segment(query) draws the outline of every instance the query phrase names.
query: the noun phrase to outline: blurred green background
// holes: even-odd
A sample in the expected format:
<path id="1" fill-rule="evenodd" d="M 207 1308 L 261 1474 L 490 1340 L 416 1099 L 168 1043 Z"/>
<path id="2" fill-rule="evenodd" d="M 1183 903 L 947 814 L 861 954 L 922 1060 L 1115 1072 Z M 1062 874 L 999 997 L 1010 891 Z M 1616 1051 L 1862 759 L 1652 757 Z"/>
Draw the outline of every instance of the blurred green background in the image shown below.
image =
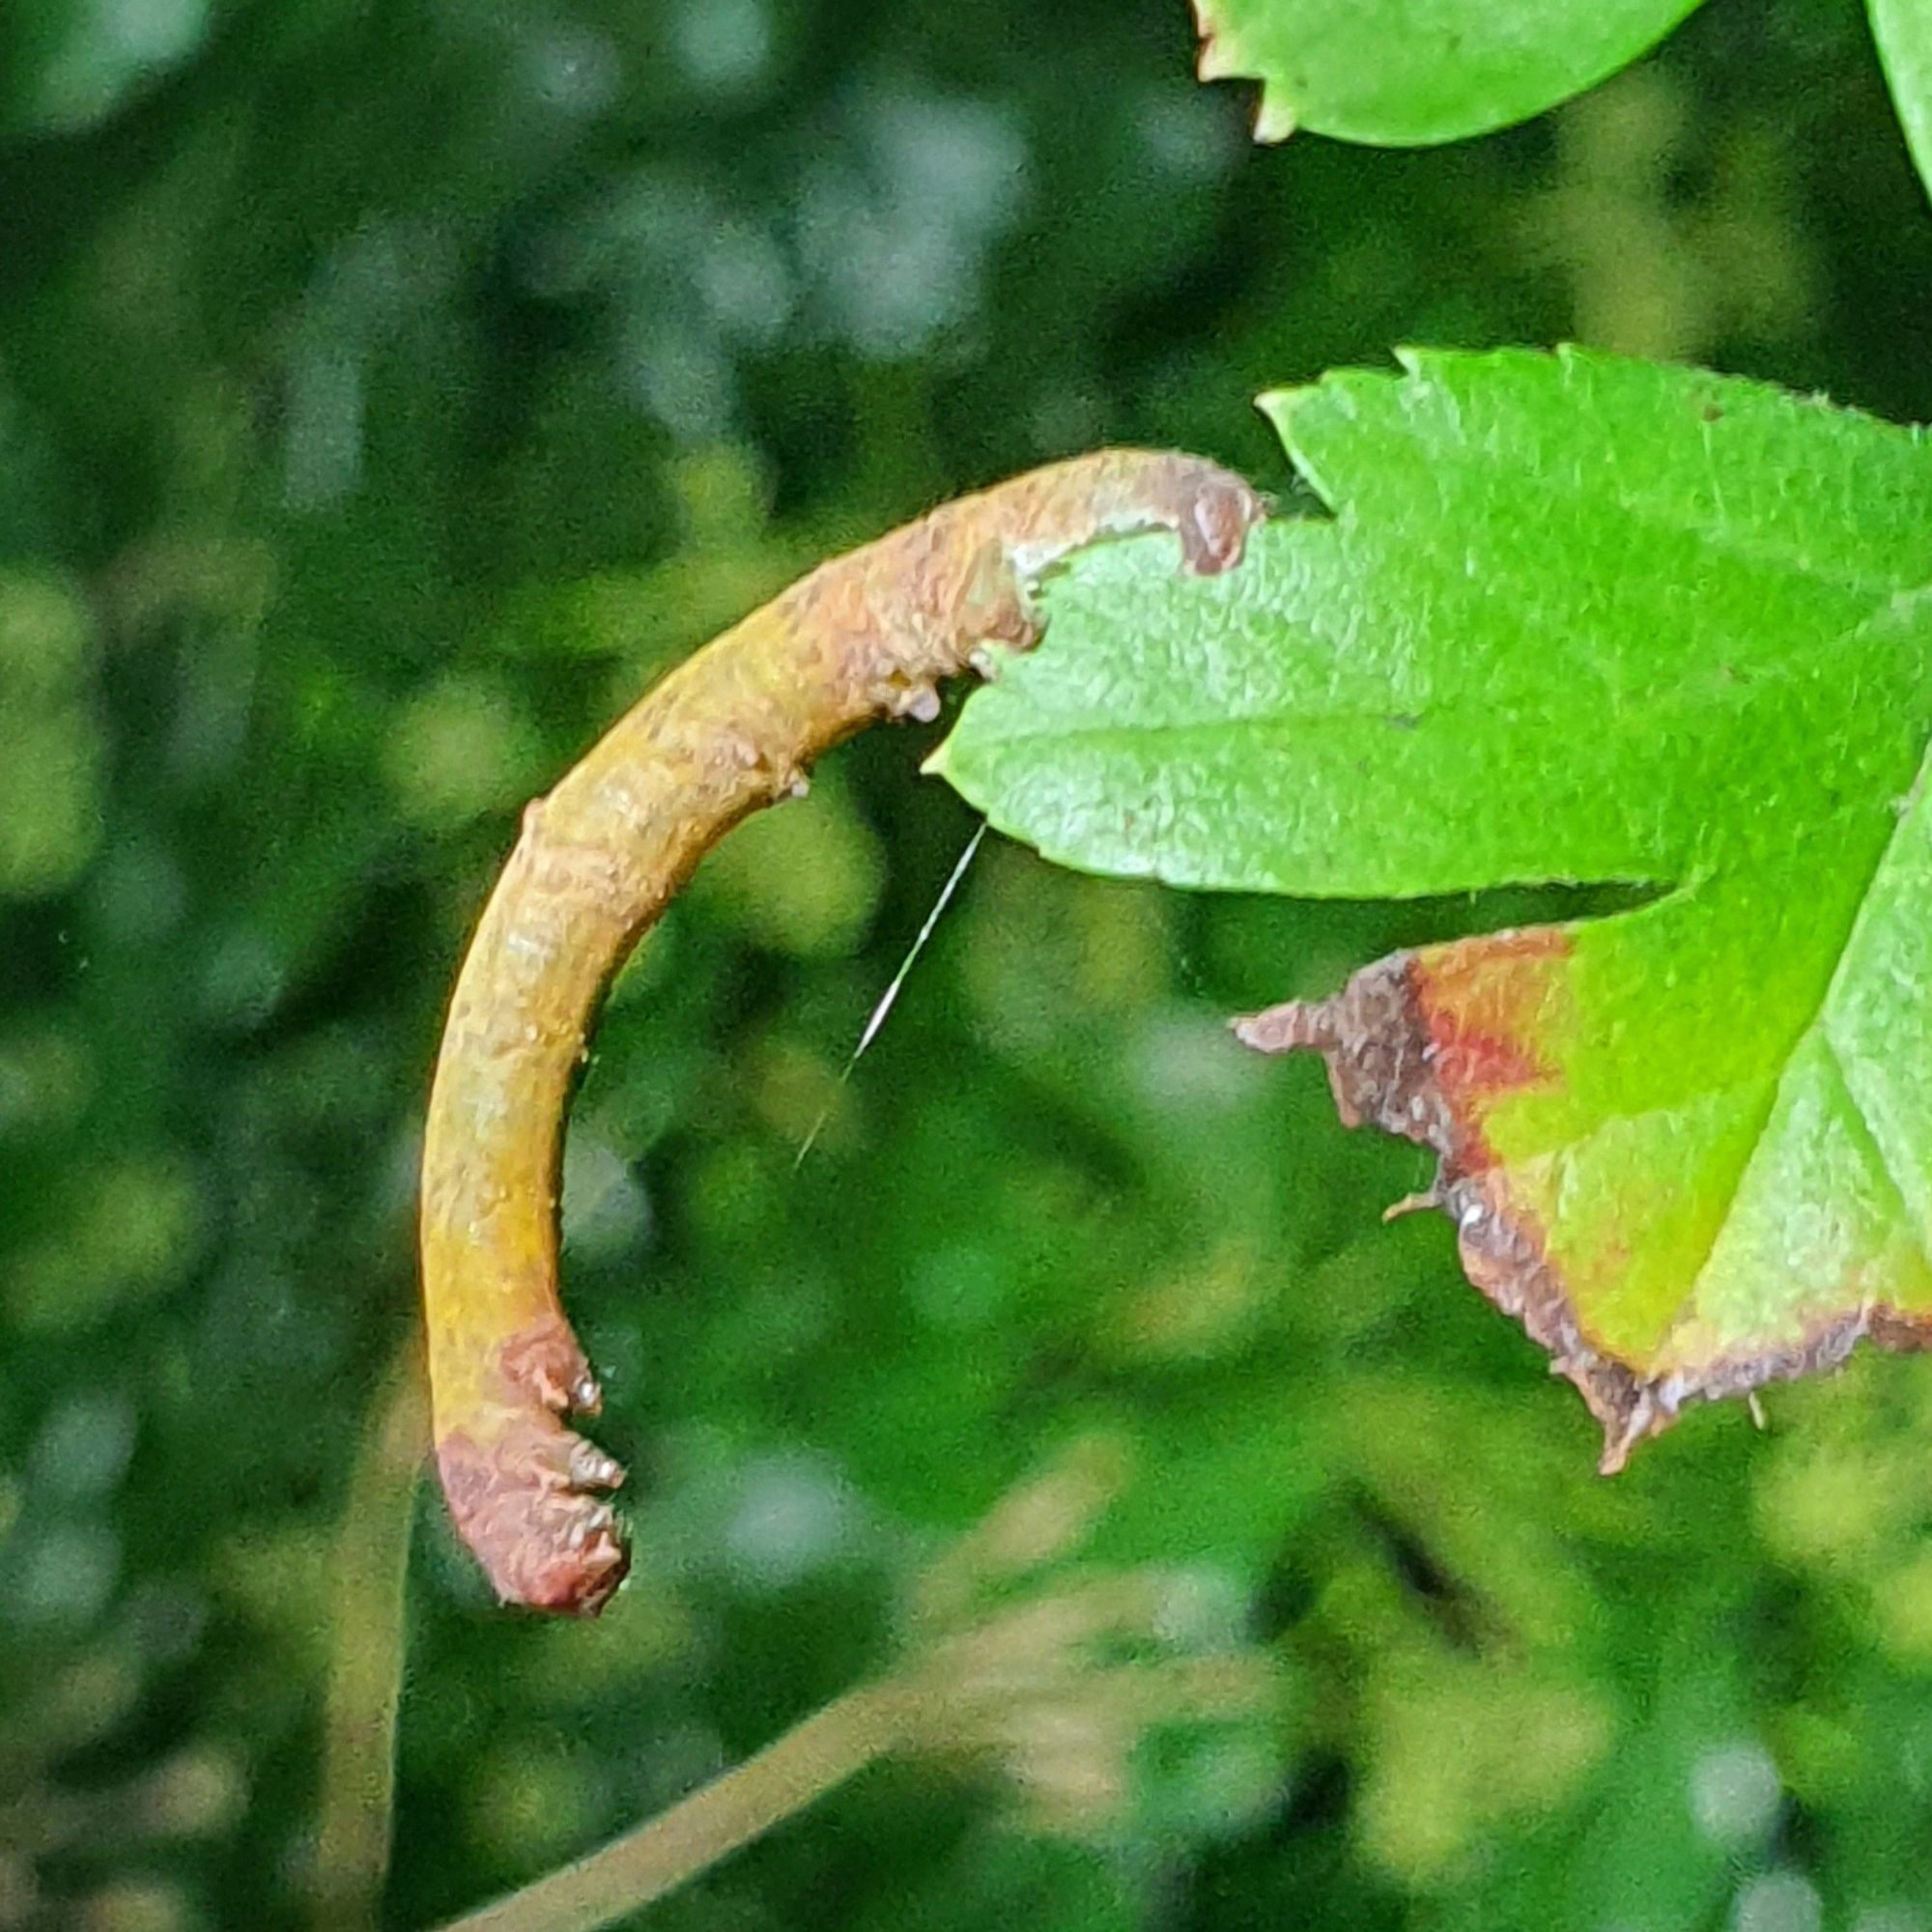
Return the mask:
<path id="1" fill-rule="evenodd" d="M 1053 1801 L 978 1761 L 881 1766 L 649 1916 L 665 1928 L 1372 1928 L 1932 1932 L 1932 1369 L 1884 1357 L 1766 1406 L 1701 1412 L 1606 1484 L 1581 1404 L 1460 1279 L 1439 1219 L 1377 1220 L 1423 1173 L 1415 1153 L 1339 1129 L 1316 1066 L 1246 1065 L 1220 1029 L 1231 1009 L 1316 990 L 1392 944 L 1537 911 L 1529 898 L 1383 908 L 1197 899 L 1062 874 L 990 840 L 872 1052 L 840 1090 L 841 1063 L 973 827 L 964 806 L 915 769 L 931 732 L 875 733 L 720 852 L 616 988 L 576 1112 L 566 1178 L 567 1285 L 611 1396 L 600 1436 L 632 1463 L 638 1574 L 599 1626 L 553 1627 L 497 1613 L 412 1470 L 412 1167 L 440 1002 L 517 811 L 659 670 L 814 559 L 978 483 L 1106 440 L 1183 444 L 1285 481 L 1251 394 L 1397 344 L 1577 340 L 1765 375 L 1906 419 L 1932 416 L 1932 234 L 1854 0 L 1716 0 L 1638 70 L 1526 129 L 1429 155 L 1246 143 L 1244 89 L 1196 87 L 1181 0 L 986 0 L 937 8 L 758 0 L 7 0 L 0 44 L 0 1929 L 425 1926 L 593 1844 L 740 1758 L 895 1654 L 908 1594 L 947 1543 L 1057 1457 L 1100 1455 L 1119 1491 L 1080 1557 L 1160 1578 L 1159 1636 L 1272 1659 L 1274 1693 L 1248 1719 L 1147 1733 L 1123 1707 L 1056 1732 Z M 400 1736 L 385 1869 L 387 1717 Z"/>

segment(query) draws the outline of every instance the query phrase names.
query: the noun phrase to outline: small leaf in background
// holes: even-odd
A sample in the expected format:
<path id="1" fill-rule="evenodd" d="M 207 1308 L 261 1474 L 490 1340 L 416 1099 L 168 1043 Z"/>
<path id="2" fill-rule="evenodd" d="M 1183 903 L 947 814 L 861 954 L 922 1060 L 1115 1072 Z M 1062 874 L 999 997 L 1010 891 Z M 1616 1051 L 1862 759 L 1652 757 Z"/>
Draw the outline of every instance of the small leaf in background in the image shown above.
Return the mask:
<path id="1" fill-rule="evenodd" d="M 1159 544 L 1087 555 L 1051 595 L 1049 643 L 970 702 L 939 764 L 999 827 L 1075 867 L 1222 889 L 1395 898 L 1526 882 L 1623 883 L 1648 901 L 1613 916 L 1435 945 L 1368 966 L 1330 1001 L 1287 1006 L 1244 1024 L 1250 1045 L 1323 1051 L 1342 1111 L 1432 1146 L 1469 1277 L 1548 1349 L 1605 1426 L 1607 1468 L 1690 1402 L 1835 1365 L 1863 1335 L 1904 1347 L 1932 1340 L 1932 1112 L 1921 1072 L 1932 1057 L 1932 828 L 1921 779 L 1932 717 L 1932 455 L 1918 435 L 1755 384 L 1600 355 L 1411 355 L 1404 377 L 1350 374 L 1264 402 L 1298 468 L 1335 514 L 1266 526 L 1240 571 L 1212 584 L 1174 580 Z"/>
<path id="2" fill-rule="evenodd" d="M 1932 11 L 1920 0 L 1868 0 L 1872 28 L 1896 110 L 1920 177 L 1932 190 Z"/>
<path id="3" fill-rule="evenodd" d="M 1693 11 L 1699 0 L 1546 0 L 1532 8 L 1490 5 L 1490 0 L 1196 0 L 1202 79 L 1253 78 L 1264 83 L 1256 138 L 1278 141 L 1299 128 L 1375 146 L 1425 146 L 1465 138 L 1530 118 L 1601 81 L 1641 55 Z"/>

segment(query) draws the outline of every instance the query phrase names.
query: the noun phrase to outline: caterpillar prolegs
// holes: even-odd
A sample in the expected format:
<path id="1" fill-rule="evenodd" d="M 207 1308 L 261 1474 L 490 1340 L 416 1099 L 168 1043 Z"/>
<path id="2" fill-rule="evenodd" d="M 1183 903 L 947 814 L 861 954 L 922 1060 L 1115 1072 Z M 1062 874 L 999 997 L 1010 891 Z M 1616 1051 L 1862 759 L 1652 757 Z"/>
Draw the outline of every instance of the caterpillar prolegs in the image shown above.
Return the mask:
<path id="1" fill-rule="evenodd" d="M 623 1480 L 620 1464 L 566 1426 L 566 1416 L 596 1414 L 600 1389 L 557 1298 L 557 1201 L 564 1110 L 595 1009 L 609 980 L 713 844 L 741 818 L 798 790 L 815 757 L 876 720 L 936 717 L 938 683 L 973 668 L 986 648 L 1027 649 L 1040 632 L 1029 593 L 1043 570 L 1095 537 L 1162 527 L 1178 534 L 1188 569 L 1212 574 L 1236 563 L 1264 503 L 1243 480 L 1198 458 L 1173 453 L 1115 449 L 1049 466 L 957 501 L 815 570 L 671 671 L 524 816 L 522 834 L 487 903 L 456 981 L 430 1096 L 421 1181 L 420 1238 L 436 1458 L 453 1520 L 505 1603 L 589 1615 L 610 1599 L 629 1561 L 607 1493 Z"/>

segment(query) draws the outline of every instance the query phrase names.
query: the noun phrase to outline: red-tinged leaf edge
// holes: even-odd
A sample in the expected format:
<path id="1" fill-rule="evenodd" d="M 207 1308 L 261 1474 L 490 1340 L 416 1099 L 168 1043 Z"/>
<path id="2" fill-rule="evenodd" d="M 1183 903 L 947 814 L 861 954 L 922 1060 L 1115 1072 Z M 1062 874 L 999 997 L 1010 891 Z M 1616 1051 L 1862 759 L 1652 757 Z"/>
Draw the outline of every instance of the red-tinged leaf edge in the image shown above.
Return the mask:
<path id="1" fill-rule="evenodd" d="M 1550 1371 L 1575 1384 L 1605 1433 L 1600 1472 L 1618 1473 L 1637 1444 L 1669 1429 L 1687 1405 L 1745 1395 L 1768 1383 L 1833 1370 L 1865 1338 L 1898 1351 L 1932 1349 L 1932 1323 L 1879 1306 L 1861 1306 L 1815 1327 L 1795 1347 L 1723 1356 L 1695 1374 L 1647 1375 L 1592 1343 L 1550 1255 L 1544 1227 L 1511 1193 L 1506 1171 L 1493 1157 L 1475 1116 L 1481 1098 L 1548 1076 L 1508 1033 L 1471 1032 L 1439 993 L 1445 974 L 1471 960 L 1513 954 L 1512 964 L 1562 960 L 1568 936 L 1554 927 L 1500 934 L 1416 952 L 1397 952 L 1359 971 L 1328 1000 L 1288 1002 L 1231 1023 L 1242 1043 L 1267 1054 L 1312 1049 L 1323 1057 L 1340 1119 L 1350 1128 L 1369 1123 L 1433 1150 L 1439 1159 L 1434 1186 L 1399 1207 L 1437 1207 L 1455 1227 L 1462 1266 L 1470 1282 L 1550 1355 Z"/>

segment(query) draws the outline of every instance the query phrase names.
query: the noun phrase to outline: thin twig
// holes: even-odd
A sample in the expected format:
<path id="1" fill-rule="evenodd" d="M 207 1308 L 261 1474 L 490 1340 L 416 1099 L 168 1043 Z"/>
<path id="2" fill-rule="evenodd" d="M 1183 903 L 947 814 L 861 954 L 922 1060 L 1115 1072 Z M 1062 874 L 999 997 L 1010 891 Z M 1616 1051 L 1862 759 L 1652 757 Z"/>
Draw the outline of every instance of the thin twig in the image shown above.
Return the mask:
<path id="1" fill-rule="evenodd" d="M 809 1804 L 903 1742 L 912 1705 L 904 1687 L 890 1680 L 860 1687 L 830 1703 L 755 1755 L 650 1821 L 576 1862 L 443 1927 L 441 1932 L 587 1932 L 664 1895 Z"/>
<path id="2" fill-rule="evenodd" d="M 315 1932 L 365 1932 L 376 1925 L 390 1852 L 395 1743 L 405 1625 L 404 1593 L 413 1497 L 428 1451 L 428 1411 L 419 1341 L 412 1335 L 371 1402 L 334 1549 L 334 1592 L 313 1889 Z"/>
<path id="3" fill-rule="evenodd" d="M 606 984 L 710 849 L 746 815 L 801 791 L 815 759 L 864 727 L 890 718 L 938 719 L 940 684 L 1037 639 L 1042 622 L 1032 596 L 1044 570 L 1097 537 L 1164 528 L 1177 533 L 1187 567 L 1206 574 L 1232 567 L 1264 505 L 1244 481 L 1200 459 L 1171 452 L 1110 450 L 1060 463 L 936 509 L 920 521 L 820 567 L 677 667 L 525 813 L 522 833 L 480 919 L 452 996 L 424 1125 L 419 1230 L 437 1458 L 456 1524 L 505 1603 L 593 1615 L 614 1592 L 629 1561 L 610 1500 L 622 1467 L 567 1427 L 566 1417 L 597 1412 L 599 1384 L 557 1298 L 558 1167 L 565 1114 Z"/>

